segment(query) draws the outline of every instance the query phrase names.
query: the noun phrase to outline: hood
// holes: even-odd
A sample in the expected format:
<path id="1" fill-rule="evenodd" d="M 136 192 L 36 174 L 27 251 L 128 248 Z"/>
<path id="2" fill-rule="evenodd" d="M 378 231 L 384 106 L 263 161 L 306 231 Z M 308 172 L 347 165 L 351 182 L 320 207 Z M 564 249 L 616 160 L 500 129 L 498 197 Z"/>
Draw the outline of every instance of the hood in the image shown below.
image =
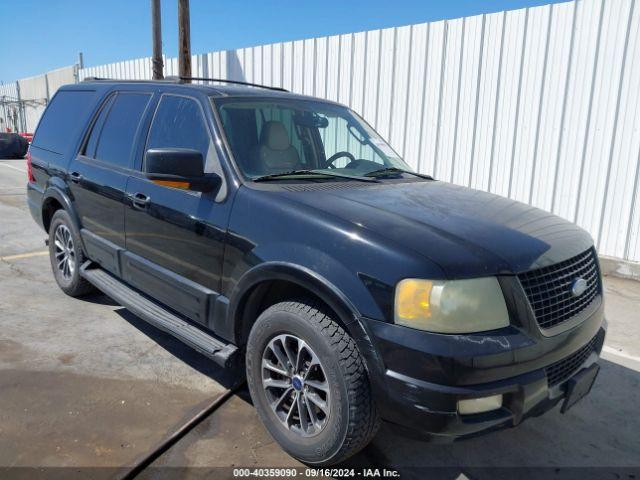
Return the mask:
<path id="1" fill-rule="evenodd" d="M 324 189 L 317 191 L 302 191 L 287 193 L 297 201 L 348 221 L 358 228 L 374 232 L 401 247 L 413 250 L 440 266 L 448 278 L 460 278 L 500 274 L 514 274 L 560 262 L 587 250 L 594 244 L 589 234 L 572 223 L 542 210 L 513 200 L 484 192 L 439 181 L 376 184 L 372 186 L 364 184 L 349 188 Z"/>

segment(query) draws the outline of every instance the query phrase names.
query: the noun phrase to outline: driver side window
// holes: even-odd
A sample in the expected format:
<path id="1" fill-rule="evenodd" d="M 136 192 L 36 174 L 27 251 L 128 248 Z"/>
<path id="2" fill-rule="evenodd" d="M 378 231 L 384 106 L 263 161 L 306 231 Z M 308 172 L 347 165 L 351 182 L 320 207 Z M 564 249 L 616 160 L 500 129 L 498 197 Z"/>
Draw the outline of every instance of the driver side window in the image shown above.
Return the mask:
<path id="1" fill-rule="evenodd" d="M 213 140 L 211 136 L 199 103 L 193 98 L 175 95 L 165 94 L 161 98 L 154 116 L 147 140 L 147 149 L 156 148 L 179 148 L 194 149 L 200 151 L 204 160 L 204 173 L 215 173 L 223 179 L 222 185 L 216 197 L 216 201 L 224 198 L 226 191 L 226 185 L 224 181 L 224 176 Z"/>

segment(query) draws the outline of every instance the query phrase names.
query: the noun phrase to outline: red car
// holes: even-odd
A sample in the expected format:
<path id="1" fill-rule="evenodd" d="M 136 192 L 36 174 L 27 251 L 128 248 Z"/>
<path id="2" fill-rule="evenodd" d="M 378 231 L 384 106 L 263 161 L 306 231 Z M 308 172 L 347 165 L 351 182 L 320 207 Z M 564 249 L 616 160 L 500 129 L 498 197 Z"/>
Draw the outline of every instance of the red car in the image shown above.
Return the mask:
<path id="1" fill-rule="evenodd" d="M 32 141 L 33 137 L 33 133 L 23 132 L 19 133 L 19 135 L 26 139 L 29 143 L 29 145 Z"/>

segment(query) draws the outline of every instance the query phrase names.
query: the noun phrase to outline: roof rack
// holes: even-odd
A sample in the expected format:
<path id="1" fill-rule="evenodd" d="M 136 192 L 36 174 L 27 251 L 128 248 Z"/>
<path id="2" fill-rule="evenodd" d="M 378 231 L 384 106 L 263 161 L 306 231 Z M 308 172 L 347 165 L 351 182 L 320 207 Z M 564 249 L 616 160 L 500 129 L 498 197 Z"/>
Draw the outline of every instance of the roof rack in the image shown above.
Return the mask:
<path id="1" fill-rule="evenodd" d="M 90 76 L 89 77 L 85 77 L 82 81 L 82 82 L 99 81 L 106 81 L 111 79 L 98 77 Z"/>
<path id="2" fill-rule="evenodd" d="M 111 81 L 142 82 L 147 82 L 152 81 L 174 83 L 184 83 L 188 81 L 201 81 L 225 83 L 229 84 L 249 86 L 277 91 L 289 92 L 283 88 L 242 81 L 216 78 L 194 77 L 190 77 L 168 76 L 161 80 L 137 80 L 119 79 L 95 77 L 85 77 L 82 82 L 101 81 Z"/>
<path id="3" fill-rule="evenodd" d="M 181 82 L 194 80 L 197 81 L 205 81 L 216 82 L 249 86 L 267 89 L 271 90 L 288 92 L 289 91 L 281 87 L 276 87 L 260 84 L 242 81 L 225 79 L 214 78 L 194 77 L 166 77 L 169 78 L 178 78 Z"/>
<path id="4" fill-rule="evenodd" d="M 160 80 L 138 79 L 122 79 L 102 77 L 88 76 L 83 79 L 82 82 L 102 81 L 109 82 L 160 82 L 175 83 L 178 81 L 176 78 L 172 77 Z"/>

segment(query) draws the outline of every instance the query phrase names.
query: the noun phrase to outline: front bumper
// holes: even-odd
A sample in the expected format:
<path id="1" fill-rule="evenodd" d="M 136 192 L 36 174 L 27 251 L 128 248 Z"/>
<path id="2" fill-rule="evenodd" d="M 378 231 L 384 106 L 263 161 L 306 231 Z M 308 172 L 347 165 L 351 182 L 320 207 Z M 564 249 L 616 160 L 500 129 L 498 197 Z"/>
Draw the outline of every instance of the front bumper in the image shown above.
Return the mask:
<path id="1" fill-rule="evenodd" d="M 388 387 L 393 391 L 396 398 L 396 411 L 402 415 L 392 415 L 388 420 L 415 431 L 425 434 L 433 440 L 450 441 L 470 437 L 498 429 L 516 426 L 526 418 L 538 416 L 548 411 L 565 398 L 567 381 L 583 370 L 597 362 L 604 338 L 603 328 L 596 341 L 597 346 L 573 374 L 560 384 L 549 387 L 545 370 L 541 369 L 519 376 L 501 381 L 466 387 L 454 387 L 428 383 L 388 371 L 387 376 Z M 457 411 L 457 402 L 462 399 L 483 397 L 498 394 L 503 394 L 503 405 L 500 409 L 489 412 L 470 415 L 460 415 Z"/>
<path id="2" fill-rule="evenodd" d="M 604 340 L 606 329 L 602 306 L 581 325 L 551 340 L 526 342 L 524 332 L 514 332 L 511 339 L 508 334 L 502 338 L 502 347 L 495 348 L 495 338 L 489 335 L 484 343 L 457 336 L 437 336 L 436 340 L 444 342 L 424 342 L 424 332 L 416 332 L 380 322 L 369 322 L 384 368 L 384 373 L 372 382 L 382 418 L 404 429 L 407 433 L 445 442 L 471 437 L 494 430 L 516 426 L 527 418 L 540 415 L 551 409 L 566 397 L 566 387 L 569 379 L 597 362 Z M 459 414 L 457 408 L 458 400 L 488 396 L 503 394 L 503 406 L 490 412 L 466 415 Z M 550 386 L 547 373 L 550 366 L 577 356 L 581 352 L 577 360 L 569 363 L 569 370 L 562 380 Z M 419 353 L 407 345 L 421 345 Z"/>

